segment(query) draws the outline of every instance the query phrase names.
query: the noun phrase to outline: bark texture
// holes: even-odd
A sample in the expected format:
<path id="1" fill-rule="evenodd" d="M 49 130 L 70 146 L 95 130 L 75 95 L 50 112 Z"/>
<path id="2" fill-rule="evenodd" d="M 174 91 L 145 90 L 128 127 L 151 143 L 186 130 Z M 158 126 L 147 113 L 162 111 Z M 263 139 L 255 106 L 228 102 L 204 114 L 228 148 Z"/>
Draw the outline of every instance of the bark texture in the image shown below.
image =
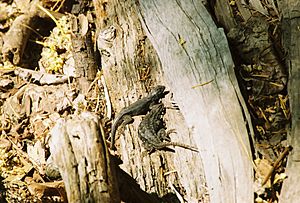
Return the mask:
<path id="1" fill-rule="evenodd" d="M 78 116 L 74 116 L 71 118 L 59 120 L 51 132 L 50 148 L 54 163 L 59 169 L 59 171 L 64 181 L 65 186 L 68 199 L 69 202 L 98 202 L 111 203 L 120 202 L 118 191 L 118 187 L 115 172 L 115 168 L 105 144 L 105 140 L 103 136 L 103 132 L 100 132 L 97 116 L 90 113 L 83 113 Z"/>
<path id="2" fill-rule="evenodd" d="M 135 101 L 157 84 L 166 85 L 163 76 L 160 61 L 153 47 L 144 32 L 138 17 L 137 12 L 136 2 L 132 1 L 112 1 L 105 4 L 105 9 L 101 6 L 101 2 L 97 2 L 97 13 L 101 14 L 99 18 L 100 32 L 105 31 L 107 27 L 114 26 L 116 29 L 116 37 L 113 41 L 109 49 L 109 55 L 102 55 L 101 59 L 103 71 L 110 94 L 111 100 L 115 113 L 119 113 L 120 109 Z M 146 155 L 137 134 L 137 128 L 141 118 L 136 118 L 134 123 L 123 129 L 119 127 L 116 137 L 116 146 L 123 162 L 121 168 L 130 174 L 140 185 L 142 189 L 149 193 L 153 193 L 159 196 L 168 199 L 181 199 L 190 202 L 204 201 L 208 196 L 202 166 L 201 157 L 195 153 L 188 150 L 180 149 L 176 148 L 175 152 L 158 151 L 150 155 Z M 186 144 L 194 145 L 193 141 L 189 135 L 191 130 L 187 127 L 182 115 L 179 111 L 169 109 L 166 116 L 167 124 L 169 129 L 175 128 L 177 133 L 172 135 L 172 141 L 182 142 Z M 170 93 L 165 101 L 167 106 L 171 106 L 170 100 L 172 95 Z M 105 26 L 103 20 L 107 18 Z"/>
<path id="3" fill-rule="evenodd" d="M 300 61 L 299 59 L 300 35 L 297 29 L 300 25 L 300 13 L 299 15 L 300 7 L 300 2 L 295 0 L 284 0 L 280 1 L 280 5 L 282 12 L 283 17 L 282 21 L 283 39 L 284 45 L 286 50 L 288 54 L 286 63 L 289 68 L 289 80 L 288 87 L 290 102 L 291 115 L 292 119 L 291 126 L 291 130 L 288 136 L 288 142 L 293 148 L 288 160 L 286 171 L 288 177 L 283 184 L 280 198 L 280 202 L 286 203 L 291 202 L 298 202 L 299 200 L 300 189 L 299 185 L 300 175 L 299 171 L 300 169 L 300 110 L 299 106 L 300 104 L 299 88 L 300 84 Z"/>
<path id="4" fill-rule="evenodd" d="M 202 151 L 200 153 L 203 161 L 211 202 L 253 202 L 252 177 L 252 170 L 248 136 L 239 100 L 241 99 L 233 69 L 233 65 L 226 38 L 222 29 L 217 29 L 211 17 L 202 4 L 191 1 L 172 1 L 167 4 L 160 1 L 141 1 L 141 20 L 149 38 L 156 50 L 161 61 L 164 74 L 174 94 L 174 98 L 182 112 L 188 127 L 192 129 L 191 136 Z M 213 81 L 205 86 L 195 87 L 197 84 Z"/>
<path id="5" fill-rule="evenodd" d="M 249 202 L 253 201 L 251 156 L 248 135 L 240 104 L 243 103 L 234 73 L 233 64 L 224 32 L 215 26 L 209 14 L 201 3 L 196 3 L 192 1 L 169 1 L 165 3 L 158 1 L 139 1 L 139 5 L 134 1 L 114 1 L 107 2 L 95 1 L 96 11 L 99 15 L 98 24 L 100 32 L 111 26 L 116 27 L 116 37 L 101 58 L 103 72 L 109 89 L 113 107 L 116 113 L 123 107 L 135 101 L 156 84 L 166 85 L 171 91 L 168 98 L 163 101 L 168 105 L 170 99 L 174 100 L 178 105 L 181 111 L 169 109 L 165 117 L 169 130 L 175 127 L 177 134 L 171 136 L 171 140 L 192 145 L 196 143 L 201 152 L 199 154 L 183 149 L 175 148 L 175 152 L 159 151 L 146 156 L 137 135 L 137 127 L 141 118 L 136 118 L 134 123 L 123 129 L 118 129 L 116 144 L 119 153 L 124 163 L 120 166 L 135 179 L 146 192 L 155 193 L 159 196 L 174 197 L 179 201 L 196 202 L 200 201 L 205 202 L 221 202 Z M 199 85 L 211 81 L 206 85 Z"/>

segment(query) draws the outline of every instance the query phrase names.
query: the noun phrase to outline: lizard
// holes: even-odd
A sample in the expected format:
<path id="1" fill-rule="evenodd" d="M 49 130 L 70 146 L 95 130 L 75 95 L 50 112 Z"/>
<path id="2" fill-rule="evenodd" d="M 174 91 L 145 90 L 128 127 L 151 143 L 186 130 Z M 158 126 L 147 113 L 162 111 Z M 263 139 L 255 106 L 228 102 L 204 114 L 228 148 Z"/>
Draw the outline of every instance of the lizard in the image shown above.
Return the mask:
<path id="1" fill-rule="evenodd" d="M 155 150 L 159 150 L 165 148 L 169 146 L 174 146 L 180 147 L 191 150 L 197 152 L 199 152 L 197 148 L 192 146 L 181 143 L 175 142 L 171 142 L 171 141 L 167 135 L 171 133 L 170 132 L 166 132 L 162 118 L 162 117 L 165 112 L 165 108 L 164 106 L 161 102 L 160 104 L 154 105 L 151 109 L 149 113 L 145 116 L 139 125 L 138 130 L 138 135 L 143 144 L 144 148 L 151 153 L 151 152 Z"/>
<path id="2" fill-rule="evenodd" d="M 114 148 L 115 136 L 118 127 L 122 124 L 126 125 L 132 122 L 133 120 L 132 116 L 144 115 L 150 110 L 151 106 L 155 105 L 155 104 L 159 103 L 159 100 L 163 98 L 163 97 L 170 92 L 166 91 L 165 90 L 165 86 L 159 85 L 150 91 L 150 92 L 147 96 L 140 99 L 133 103 L 127 107 L 124 107 L 117 115 L 113 122 L 111 130 L 111 137 L 110 135 L 111 141 L 111 147 Z"/>

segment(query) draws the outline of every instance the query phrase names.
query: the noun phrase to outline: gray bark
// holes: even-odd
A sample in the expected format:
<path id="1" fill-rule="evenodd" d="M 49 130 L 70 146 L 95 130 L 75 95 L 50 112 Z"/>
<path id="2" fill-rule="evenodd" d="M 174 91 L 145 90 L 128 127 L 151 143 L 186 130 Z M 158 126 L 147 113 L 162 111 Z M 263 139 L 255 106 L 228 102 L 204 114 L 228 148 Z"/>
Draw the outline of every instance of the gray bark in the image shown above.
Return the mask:
<path id="1" fill-rule="evenodd" d="M 188 127 L 193 130 L 191 136 L 201 150 L 200 155 L 203 161 L 211 202 L 253 202 L 253 192 L 251 184 L 253 179 L 252 162 L 247 132 L 239 99 L 241 99 L 233 69 L 234 67 L 223 30 L 217 28 L 203 5 L 193 1 L 172 1 L 167 4 L 162 1 L 141 1 L 141 20 L 149 38 L 156 50 L 161 61 L 165 77 L 170 86 L 171 90 L 174 94 L 174 98 L 182 112 Z M 192 87 L 212 80 L 211 83 L 201 87 L 193 88 Z M 180 45 L 182 39 L 186 42 Z"/>
<path id="2" fill-rule="evenodd" d="M 146 91 L 157 84 L 166 85 L 168 90 L 170 90 L 164 79 L 159 58 L 149 40 L 145 35 L 141 23 L 138 18 L 137 13 L 136 2 L 132 1 L 111 1 L 106 6 L 106 11 L 107 25 L 102 27 L 116 26 L 116 37 L 109 50 L 110 57 L 103 55 L 101 60 L 102 62 L 103 73 L 109 90 L 111 101 L 115 113 L 119 113 L 120 109 L 135 101 L 142 96 L 146 95 Z M 153 193 L 161 197 L 174 197 L 178 200 L 185 200 L 188 202 L 207 202 L 208 197 L 201 159 L 199 155 L 188 150 L 176 148 L 176 152 L 159 151 L 147 156 L 137 135 L 137 128 L 139 124 L 140 118 L 135 118 L 135 122 L 124 128 L 119 128 L 116 135 L 116 146 L 123 162 L 121 167 L 139 183 L 142 189 L 149 193 Z M 176 141 L 191 145 L 195 145 L 193 139 L 189 136 L 191 129 L 187 127 L 180 111 L 168 109 L 165 118 L 169 130 L 175 128 L 177 133 L 171 136 L 172 141 Z M 164 100 L 167 106 L 171 105 L 167 100 L 171 98 L 169 93 L 168 99 Z M 98 17 L 99 25 L 103 25 L 102 18 Z M 104 13 L 99 6 L 96 13 Z"/>
<path id="3" fill-rule="evenodd" d="M 115 167 L 107 149 L 103 135 L 99 128 L 99 122 L 97 116 L 90 113 L 84 113 L 65 119 L 60 119 L 51 131 L 50 147 L 51 155 L 53 158 L 54 165 L 58 167 L 61 175 L 63 179 L 68 199 L 68 202 L 98 202 L 111 203 L 120 202 L 116 177 L 115 172 Z"/>
<path id="4" fill-rule="evenodd" d="M 140 1 L 140 6 L 133 1 L 114 1 L 105 3 L 105 9 L 98 5 L 96 12 L 102 15 L 97 21 L 100 28 L 111 26 L 116 26 L 116 37 L 109 49 L 110 56 L 102 56 L 102 64 L 103 72 L 109 91 L 114 110 L 117 114 L 121 108 L 135 101 L 156 84 L 166 85 L 173 95 L 173 100 L 178 104 L 180 111 L 168 109 L 165 118 L 169 130 L 175 127 L 177 134 L 171 136 L 172 141 L 193 145 L 197 144 L 200 150 L 199 154 L 183 149 L 175 148 L 175 152 L 158 151 L 150 155 L 144 155 L 142 146 L 137 134 L 137 127 L 141 118 L 136 118 L 134 123 L 118 130 L 117 135 L 116 146 L 123 162 L 121 167 L 137 180 L 141 187 L 147 192 L 155 193 L 160 196 L 176 195 L 178 200 L 190 202 L 223 202 L 253 202 L 253 193 L 252 184 L 253 180 L 252 161 L 245 121 L 243 117 L 243 108 L 239 105 L 244 103 L 240 93 L 234 73 L 233 65 L 226 38 L 222 30 L 217 29 L 208 13 L 200 2 L 196 3 L 192 1 L 169 1 L 165 3 L 158 1 Z M 163 101 L 166 106 L 171 95 Z M 101 6 L 101 0 L 93 3 Z M 202 86 L 196 85 L 212 81 Z"/>
<path id="5" fill-rule="evenodd" d="M 286 173 L 288 177 L 287 180 L 284 181 L 280 197 L 280 202 L 286 203 L 291 202 L 298 202 L 299 200 L 300 189 L 299 185 L 300 175 L 300 135 L 300 107 L 299 109 L 300 101 L 299 93 L 300 79 L 300 66 L 299 53 L 300 41 L 299 39 L 300 35 L 297 29 L 300 25 L 300 2 L 295 0 L 284 0 L 280 2 L 280 7 L 282 11 L 283 18 L 282 22 L 283 38 L 284 45 L 286 50 L 288 54 L 286 63 L 289 68 L 289 80 L 288 87 L 290 102 L 291 115 L 292 119 L 291 124 L 291 130 L 288 136 L 288 142 L 293 148 L 291 154 L 288 158 Z"/>

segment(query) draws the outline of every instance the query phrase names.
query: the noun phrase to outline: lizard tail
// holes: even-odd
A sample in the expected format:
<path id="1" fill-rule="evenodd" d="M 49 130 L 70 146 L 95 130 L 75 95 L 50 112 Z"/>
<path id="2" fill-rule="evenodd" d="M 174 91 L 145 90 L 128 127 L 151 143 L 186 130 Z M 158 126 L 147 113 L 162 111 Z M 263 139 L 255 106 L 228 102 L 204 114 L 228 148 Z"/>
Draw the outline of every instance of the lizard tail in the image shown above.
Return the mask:
<path id="1" fill-rule="evenodd" d="M 170 146 L 176 147 L 175 146 L 187 149 L 195 152 L 199 152 L 198 148 L 196 147 L 181 143 L 175 142 L 165 142 L 161 143 L 158 147 L 157 145 L 157 148 L 161 148 L 159 149 L 164 148 Z"/>
<path id="2" fill-rule="evenodd" d="M 119 119 L 121 118 L 117 118 L 113 124 L 111 130 L 110 138 L 111 140 L 111 146 L 113 150 L 115 148 L 114 143 L 115 145 L 115 136 L 118 126 L 123 122 Z"/>

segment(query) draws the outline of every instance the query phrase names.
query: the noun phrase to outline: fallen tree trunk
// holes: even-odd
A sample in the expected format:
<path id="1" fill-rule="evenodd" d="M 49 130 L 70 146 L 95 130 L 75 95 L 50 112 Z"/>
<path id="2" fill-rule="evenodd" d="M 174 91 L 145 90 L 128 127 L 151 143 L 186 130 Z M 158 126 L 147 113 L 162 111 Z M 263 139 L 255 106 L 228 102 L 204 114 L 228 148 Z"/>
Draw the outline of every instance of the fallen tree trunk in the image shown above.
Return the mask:
<path id="1" fill-rule="evenodd" d="M 149 38 L 156 50 L 162 63 L 164 74 L 174 94 L 174 98 L 182 112 L 185 119 L 190 129 L 194 129 L 191 136 L 195 141 L 200 149 L 210 196 L 212 202 L 253 202 L 251 154 L 248 135 L 242 114 L 243 110 L 240 105 L 242 98 L 239 91 L 233 69 L 234 65 L 231 58 L 226 38 L 222 29 L 217 29 L 211 17 L 202 4 L 189 1 L 181 4 L 175 1 L 165 4 L 159 1 L 141 1 L 141 20 Z M 209 81 L 213 81 L 205 86 L 196 86 L 205 83 Z"/>
<path id="2" fill-rule="evenodd" d="M 115 112 L 135 101 L 151 86 L 158 84 L 166 85 L 173 94 L 173 98 L 179 107 L 181 111 L 167 110 L 166 119 L 168 129 L 175 128 L 178 133 L 170 139 L 193 145 L 195 142 L 200 150 L 199 154 L 181 149 L 176 149 L 175 153 L 160 151 L 147 156 L 143 156 L 143 149 L 137 134 L 138 119 L 131 125 L 123 130 L 118 130 L 116 144 L 118 151 L 123 161 L 122 168 L 133 176 L 145 191 L 155 193 L 160 196 L 176 195 L 178 199 L 194 202 L 201 201 L 210 202 L 253 202 L 253 191 L 252 186 L 253 178 L 252 159 L 249 144 L 249 138 L 243 115 L 244 109 L 239 105 L 244 103 L 238 87 L 233 68 L 234 67 L 223 30 L 217 28 L 213 22 L 211 17 L 202 4 L 189 1 L 180 2 L 176 1 L 165 3 L 157 1 L 141 1 L 138 6 L 134 1 L 121 2 L 117 1 L 106 2 L 104 6 L 99 6 L 95 12 L 99 14 L 98 23 L 100 28 L 114 26 L 116 30 L 116 35 L 109 45 L 101 59 L 103 71 L 109 90 Z M 103 1 L 94 1 L 94 5 L 102 5 Z M 107 33 L 108 28 L 99 33 Z"/>

